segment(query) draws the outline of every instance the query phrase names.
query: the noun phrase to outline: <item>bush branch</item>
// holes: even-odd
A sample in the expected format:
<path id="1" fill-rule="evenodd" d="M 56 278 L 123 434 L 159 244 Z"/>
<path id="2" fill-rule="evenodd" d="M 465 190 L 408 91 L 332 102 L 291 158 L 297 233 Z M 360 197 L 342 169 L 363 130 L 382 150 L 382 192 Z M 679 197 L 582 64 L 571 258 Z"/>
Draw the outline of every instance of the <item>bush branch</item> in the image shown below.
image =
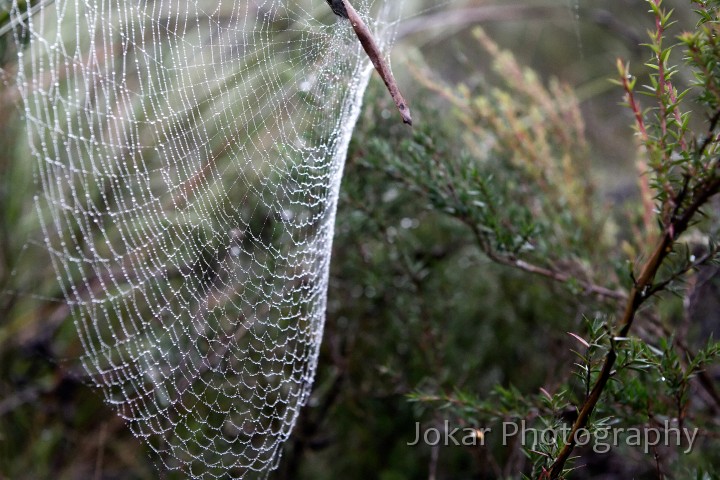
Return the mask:
<path id="1" fill-rule="evenodd" d="M 625 300 L 629 296 L 624 291 L 618 290 L 613 290 L 593 283 L 588 281 L 581 280 L 570 274 L 565 272 L 543 267 L 509 256 L 505 256 L 496 252 L 489 244 L 486 237 L 474 222 L 466 218 L 461 218 L 465 224 L 469 226 L 477 239 L 481 249 L 489 259 L 496 263 L 516 268 L 525 272 L 544 277 L 559 283 L 565 284 L 572 281 L 579 285 L 585 293 L 613 300 Z"/>
<path id="2" fill-rule="evenodd" d="M 687 229 L 692 219 L 709 199 L 720 191 L 720 166 L 716 160 L 709 176 L 695 186 L 691 192 L 680 192 L 682 197 L 686 193 L 691 193 L 691 201 L 685 210 L 676 212 L 667 224 L 663 235 L 654 248 L 652 254 L 642 267 L 627 300 L 616 337 L 624 337 L 628 335 L 639 307 L 651 296 L 653 281 L 660 267 L 667 256 L 672 252 L 675 240 L 679 235 Z M 575 436 L 579 430 L 585 428 L 594 409 L 612 373 L 617 356 L 617 352 L 611 342 L 611 348 L 605 357 L 601 371 L 588 397 L 583 404 L 566 443 L 552 465 L 549 471 L 549 478 L 556 479 L 560 476 L 575 446 Z M 690 188 L 686 186 L 684 190 Z"/>

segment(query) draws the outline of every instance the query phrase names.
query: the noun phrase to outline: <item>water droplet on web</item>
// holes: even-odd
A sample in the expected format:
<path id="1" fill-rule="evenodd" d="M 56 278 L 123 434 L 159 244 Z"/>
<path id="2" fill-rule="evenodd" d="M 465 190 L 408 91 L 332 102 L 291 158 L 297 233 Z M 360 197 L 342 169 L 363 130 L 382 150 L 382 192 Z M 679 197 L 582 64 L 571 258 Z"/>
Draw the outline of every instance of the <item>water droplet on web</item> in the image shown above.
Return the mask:
<path id="1" fill-rule="evenodd" d="M 299 86 L 299 90 L 303 92 L 307 92 L 311 90 L 312 84 L 309 80 L 305 80 L 301 82 Z"/>

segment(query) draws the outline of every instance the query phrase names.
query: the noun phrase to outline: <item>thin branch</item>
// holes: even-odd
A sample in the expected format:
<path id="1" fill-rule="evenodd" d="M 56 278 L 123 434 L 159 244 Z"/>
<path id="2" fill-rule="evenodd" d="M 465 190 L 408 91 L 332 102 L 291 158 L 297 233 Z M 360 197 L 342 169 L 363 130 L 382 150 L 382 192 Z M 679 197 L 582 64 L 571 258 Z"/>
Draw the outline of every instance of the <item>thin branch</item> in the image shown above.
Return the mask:
<path id="1" fill-rule="evenodd" d="M 566 283 L 572 280 L 582 287 L 583 291 L 588 294 L 592 294 L 617 300 L 623 300 L 627 299 L 627 293 L 620 290 L 614 290 L 589 282 L 580 280 L 564 272 L 560 272 L 537 266 L 521 260 L 516 260 L 508 259 L 507 263 L 527 272 L 532 273 L 546 277 L 561 283 Z"/>
<path id="2" fill-rule="evenodd" d="M 480 229 L 471 221 L 467 219 L 461 219 L 464 223 L 470 227 L 478 241 L 483 252 L 493 261 L 500 264 L 520 269 L 520 270 L 547 278 L 563 284 L 572 281 L 581 287 L 586 294 L 591 294 L 609 299 L 618 300 L 625 300 L 629 297 L 624 291 L 618 290 L 614 290 L 586 281 L 581 280 L 567 273 L 535 265 L 525 261 L 504 256 L 497 253 L 490 246 Z"/>
<path id="3" fill-rule="evenodd" d="M 718 171 L 719 166 L 716 161 L 712 175 L 693 189 L 692 201 L 680 216 L 674 216 L 669 221 L 662 237 L 656 245 L 650 258 L 645 262 L 628 298 L 616 337 L 626 337 L 632 325 L 639 307 L 649 298 L 655 276 L 666 257 L 672 252 L 675 238 L 687 229 L 692 219 L 702 206 L 713 196 L 720 192 L 720 175 Z M 575 447 L 575 439 L 579 430 L 585 428 L 594 409 L 611 375 L 617 355 L 613 344 L 606 356 L 600 373 L 590 395 L 583 404 L 566 443 L 556 458 L 549 471 L 551 479 L 557 479 L 561 475 L 565 465 Z"/>
<path id="4" fill-rule="evenodd" d="M 385 61 L 373 36 L 369 29 L 360 16 L 348 0 L 326 0 L 335 14 L 349 20 L 361 44 L 386 86 L 405 124 L 412 125 L 412 120 L 409 108 L 399 89 L 391 70 Z"/>

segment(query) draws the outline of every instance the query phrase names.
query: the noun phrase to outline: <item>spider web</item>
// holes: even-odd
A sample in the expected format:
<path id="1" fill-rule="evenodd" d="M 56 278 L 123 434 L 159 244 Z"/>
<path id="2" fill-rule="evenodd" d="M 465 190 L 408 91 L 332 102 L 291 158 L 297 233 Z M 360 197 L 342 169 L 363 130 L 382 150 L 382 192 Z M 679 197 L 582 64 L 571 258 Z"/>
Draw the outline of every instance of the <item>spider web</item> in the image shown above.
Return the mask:
<path id="1" fill-rule="evenodd" d="M 147 442 L 165 467 L 193 478 L 265 477 L 274 467 L 312 386 L 323 329 L 334 217 L 345 155 L 371 67 L 348 23 L 336 20 L 324 0 L 46 0 L 34 3 L 32 15 L 23 10 L 25 2 L 14 1 L 12 14 L 20 50 L 18 77 L 40 192 L 36 200 L 46 243 L 84 349 L 81 361 L 89 376 L 137 436 Z M 353 1 L 381 42 L 391 39 L 398 2 Z"/>

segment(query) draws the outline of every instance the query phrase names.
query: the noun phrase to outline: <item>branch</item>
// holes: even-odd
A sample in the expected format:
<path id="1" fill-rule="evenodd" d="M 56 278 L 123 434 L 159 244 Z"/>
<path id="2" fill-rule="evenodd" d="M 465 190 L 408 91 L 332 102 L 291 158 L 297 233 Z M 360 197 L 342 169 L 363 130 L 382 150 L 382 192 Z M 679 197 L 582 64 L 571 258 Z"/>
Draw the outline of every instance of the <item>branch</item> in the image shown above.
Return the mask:
<path id="1" fill-rule="evenodd" d="M 690 203 L 681 215 L 674 215 L 667 224 L 662 237 L 656 245 L 650 258 L 645 262 L 628 298 L 618 332 L 614 337 L 626 337 L 632 325 L 639 307 L 649 298 L 654 278 L 666 257 L 672 252 L 675 238 L 687 229 L 692 219 L 699 210 L 709 199 L 720 191 L 720 165 L 716 162 L 713 171 L 707 179 L 692 189 L 694 194 Z M 617 356 L 613 343 L 605 358 L 601 371 L 589 397 L 585 400 L 571 431 L 568 442 L 564 446 L 549 470 L 549 478 L 556 479 L 560 476 L 575 446 L 575 439 L 579 430 L 585 428 L 594 409 L 611 375 Z"/>
<path id="2" fill-rule="evenodd" d="M 594 294 L 599 296 L 617 300 L 623 300 L 627 299 L 627 293 L 620 290 L 614 290 L 589 282 L 580 280 L 564 272 L 560 272 L 531 264 L 521 260 L 506 259 L 508 264 L 516 267 L 524 271 L 546 277 L 561 283 L 566 283 L 572 280 L 582 287 L 585 293 L 590 294 Z"/>
<path id="3" fill-rule="evenodd" d="M 405 124 L 412 125 L 412 120 L 409 108 L 398 87 L 391 70 L 385 61 L 377 45 L 371 32 L 360 16 L 348 0 L 326 0 L 335 14 L 341 17 L 347 18 L 350 22 L 363 48 L 372 62 L 375 68 L 384 82 Z"/>
<path id="4" fill-rule="evenodd" d="M 491 248 L 482 232 L 473 222 L 465 218 L 460 219 L 471 228 L 480 245 L 482 251 L 493 261 L 500 264 L 520 269 L 520 270 L 547 278 L 563 284 L 573 281 L 580 285 L 586 294 L 592 294 L 614 300 L 626 300 L 628 296 L 626 293 L 620 290 L 614 290 L 586 281 L 580 280 L 573 276 L 565 272 L 550 269 L 532 264 L 526 261 L 500 255 Z"/>

